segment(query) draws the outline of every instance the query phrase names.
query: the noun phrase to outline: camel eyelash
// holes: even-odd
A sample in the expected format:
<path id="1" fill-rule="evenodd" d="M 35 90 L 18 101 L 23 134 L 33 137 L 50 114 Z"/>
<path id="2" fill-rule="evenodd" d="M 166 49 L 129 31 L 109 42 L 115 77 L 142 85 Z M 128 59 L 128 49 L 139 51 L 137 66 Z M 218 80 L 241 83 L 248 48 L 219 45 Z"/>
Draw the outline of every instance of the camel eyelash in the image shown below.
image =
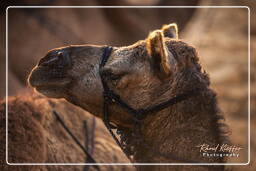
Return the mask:
<path id="1" fill-rule="evenodd" d="M 105 78 L 105 79 L 114 81 L 119 80 L 122 76 L 124 74 L 114 74 L 111 70 L 107 69 L 108 70 L 103 70 L 102 73 L 103 78 Z"/>
<path id="2" fill-rule="evenodd" d="M 122 76 L 121 75 L 117 75 L 112 73 L 108 75 L 108 77 L 109 79 L 114 81 L 119 80 Z"/>

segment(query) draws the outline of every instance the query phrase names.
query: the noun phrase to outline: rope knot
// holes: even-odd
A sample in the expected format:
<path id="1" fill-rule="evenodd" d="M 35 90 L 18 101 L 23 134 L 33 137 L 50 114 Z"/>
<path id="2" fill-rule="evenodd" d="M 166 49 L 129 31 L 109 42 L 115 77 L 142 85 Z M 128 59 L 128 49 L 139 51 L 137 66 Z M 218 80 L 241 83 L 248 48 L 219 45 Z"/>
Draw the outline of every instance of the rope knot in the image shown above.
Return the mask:
<path id="1" fill-rule="evenodd" d="M 134 114 L 134 118 L 133 118 L 135 122 L 139 123 L 143 122 L 142 121 L 145 117 L 144 113 L 145 115 L 145 110 L 143 109 L 138 109 Z"/>
<path id="2" fill-rule="evenodd" d="M 119 96 L 114 94 L 112 90 L 108 90 L 110 91 L 104 91 L 103 96 L 105 101 L 112 102 L 110 103 L 115 103 L 121 98 Z"/>

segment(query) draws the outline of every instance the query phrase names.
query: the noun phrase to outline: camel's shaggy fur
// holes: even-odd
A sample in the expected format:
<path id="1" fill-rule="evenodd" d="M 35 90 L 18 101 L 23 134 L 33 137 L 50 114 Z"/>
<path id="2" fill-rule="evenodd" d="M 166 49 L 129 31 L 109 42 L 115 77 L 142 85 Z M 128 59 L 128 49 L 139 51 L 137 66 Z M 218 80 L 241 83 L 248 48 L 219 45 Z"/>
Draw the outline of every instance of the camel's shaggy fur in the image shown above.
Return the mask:
<path id="1" fill-rule="evenodd" d="M 83 144 L 85 143 L 85 131 L 83 125 L 83 121 L 87 120 L 87 124 L 90 128 L 92 122 L 92 116 L 78 108 L 64 101 L 51 100 L 44 97 L 33 94 L 30 94 L 21 96 L 9 98 L 8 103 L 8 162 L 11 163 L 86 163 L 86 158 L 82 150 L 78 147 L 56 119 L 52 113 L 53 108 L 57 111 L 65 121 L 67 125 Z M 122 162 L 129 162 L 128 160 L 115 143 L 106 131 L 100 120 L 96 119 L 95 140 L 93 156 L 97 162 L 103 163 Z M 37 170 L 47 171 L 64 170 L 83 170 L 83 166 L 9 166 L 5 164 L 5 136 L 5 102 L 3 99 L 0 104 L 0 133 L 1 139 L 0 151 L 1 171 L 14 170 L 14 171 Z M 134 168 L 130 166 L 100 166 L 100 170 L 134 170 Z"/>
<path id="2" fill-rule="evenodd" d="M 150 33 L 148 37 L 129 46 L 119 47 L 114 47 L 106 64 L 99 69 L 100 58 L 104 53 L 105 46 L 85 45 L 80 45 L 57 48 L 50 51 L 41 59 L 36 67 L 32 71 L 29 78 L 29 84 L 39 92 L 49 97 L 56 98 L 64 98 L 70 102 L 83 108 L 98 117 L 102 117 L 103 100 L 102 95 L 103 90 L 101 80 L 104 79 L 109 88 L 121 97 L 121 99 L 135 109 L 146 109 L 164 102 L 181 94 L 189 94 L 193 91 L 192 96 L 180 102 L 167 107 L 162 110 L 152 112 L 148 115 L 138 124 L 141 129 L 140 134 L 136 133 L 139 128 L 134 125 L 134 121 L 132 116 L 115 102 L 109 105 L 110 113 L 109 120 L 115 124 L 119 130 L 123 130 L 122 138 L 125 147 L 132 149 L 132 155 L 134 162 L 145 163 L 174 163 L 181 162 L 190 163 L 194 162 L 215 163 L 221 163 L 225 162 L 225 157 L 206 157 L 200 151 L 199 145 L 207 144 L 212 147 L 226 143 L 225 139 L 225 135 L 221 128 L 223 124 L 219 123 L 222 118 L 217 103 L 216 94 L 210 87 L 209 77 L 200 64 L 198 54 L 194 47 L 177 38 L 174 25 L 172 24 Z M 197 171 L 202 170 L 223 170 L 223 166 L 207 167 L 209 166 L 173 166 L 171 167 L 165 167 L 165 170 L 173 170 L 177 169 L 182 170 L 188 169 Z M 138 165 L 138 169 L 143 169 L 158 170 L 163 167 L 153 166 L 148 169 Z M 174 34 L 166 34 L 166 28 Z M 129 143 L 134 140 L 136 143 Z"/>

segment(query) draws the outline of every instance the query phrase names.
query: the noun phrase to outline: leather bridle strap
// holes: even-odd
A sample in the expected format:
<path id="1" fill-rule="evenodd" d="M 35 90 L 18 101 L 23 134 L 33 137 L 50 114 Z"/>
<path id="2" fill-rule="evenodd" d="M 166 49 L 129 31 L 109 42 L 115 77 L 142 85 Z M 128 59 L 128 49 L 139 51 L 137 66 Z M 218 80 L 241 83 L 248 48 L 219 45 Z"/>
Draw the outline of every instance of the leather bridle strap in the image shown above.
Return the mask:
<path id="1" fill-rule="evenodd" d="M 129 155 L 126 154 L 124 149 L 123 147 L 116 136 L 112 130 L 112 129 L 116 129 L 118 128 L 110 124 L 109 117 L 109 105 L 112 104 L 116 104 L 123 108 L 130 114 L 131 114 L 133 119 L 134 119 L 135 123 L 138 123 L 148 115 L 153 113 L 164 109 L 170 106 L 180 102 L 191 97 L 195 95 L 198 93 L 198 89 L 194 89 L 185 93 L 176 96 L 172 98 L 167 101 L 145 109 L 135 109 L 133 108 L 122 100 L 119 95 L 116 94 L 110 89 L 105 81 L 104 77 L 102 73 L 102 69 L 105 65 L 106 64 L 111 53 L 113 48 L 108 46 L 104 48 L 104 52 L 102 56 L 100 65 L 99 66 L 99 71 L 103 88 L 103 96 L 104 100 L 103 109 L 103 121 L 105 125 L 116 142 L 129 159 L 132 161 Z M 178 159 L 187 162 L 192 162 L 189 160 L 182 159 Z M 173 157 L 171 158 L 176 158 L 177 160 L 177 157 Z M 193 161 L 196 163 L 198 162 Z"/>
<path id="2" fill-rule="evenodd" d="M 170 106 L 185 100 L 197 94 L 199 89 L 195 89 L 188 91 L 185 93 L 177 95 L 167 101 L 164 102 L 151 107 L 149 107 L 145 109 L 135 109 L 130 106 L 121 99 L 119 95 L 115 94 L 113 91 L 108 88 L 106 89 L 109 91 L 104 91 L 104 95 L 105 99 L 106 99 L 112 103 L 116 103 L 117 104 L 123 108 L 134 117 L 135 120 L 138 121 L 144 118 L 148 115 L 162 110 Z"/>
<path id="3" fill-rule="evenodd" d="M 167 101 L 164 102 L 156 105 L 154 106 L 149 107 L 145 109 L 135 109 L 130 106 L 121 99 L 119 95 L 115 94 L 112 90 L 110 90 L 106 82 L 105 81 L 101 71 L 102 68 L 106 63 L 111 53 L 112 49 L 112 47 L 105 47 L 101 62 L 99 67 L 100 71 L 101 80 L 103 87 L 104 91 L 103 93 L 104 99 L 104 103 L 107 102 L 108 104 L 111 103 L 115 103 L 122 107 L 136 119 L 140 120 L 147 116 L 149 114 L 151 114 L 155 112 L 160 111 L 170 106 L 180 102 L 193 96 L 197 94 L 199 89 L 195 89 L 188 91 L 185 93 L 180 94 L 173 97 Z"/>
<path id="4" fill-rule="evenodd" d="M 100 75 L 103 88 L 103 96 L 104 100 L 103 105 L 103 121 L 106 127 L 115 141 L 116 142 L 127 157 L 127 158 L 131 160 L 130 156 L 127 155 L 124 151 L 124 149 L 112 130 L 112 129 L 116 129 L 116 127 L 110 124 L 109 117 L 109 105 L 111 102 L 111 100 L 107 94 L 110 90 L 107 85 L 102 75 L 101 69 L 103 68 L 106 63 L 112 51 L 112 47 L 105 47 L 104 50 L 104 52 L 101 59 L 101 64 L 100 62 L 99 68 L 100 72 L 99 73 Z"/>

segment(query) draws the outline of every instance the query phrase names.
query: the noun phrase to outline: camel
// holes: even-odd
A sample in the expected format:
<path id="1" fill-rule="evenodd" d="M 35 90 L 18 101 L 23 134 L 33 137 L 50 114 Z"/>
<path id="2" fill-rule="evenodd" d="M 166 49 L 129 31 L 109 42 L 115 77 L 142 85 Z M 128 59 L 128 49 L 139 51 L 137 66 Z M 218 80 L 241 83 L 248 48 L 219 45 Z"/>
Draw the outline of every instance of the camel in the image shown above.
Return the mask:
<path id="1" fill-rule="evenodd" d="M 47 98 L 37 94 L 29 92 L 29 93 L 13 97 L 9 97 L 8 102 L 8 162 L 11 163 L 88 163 L 86 155 L 83 152 L 61 125 L 53 114 L 53 110 L 56 111 L 69 128 L 81 143 L 89 151 L 96 162 L 102 163 L 129 162 L 129 161 L 112 139 L 99 119 L 95 119 L 95 126 L 93 126 L 93 116 L 69 103 L 62 100 L 61 101 Z M 5 119 L 6 105 L 5 100 L 0 100 L 0 152 L 0 170 L 3 171 L 33 171 L 37 170 L 48 171 L 64 170 L 71 171 L 75 170 L 80 171 L 85 170 L 85 166 L 80 165 L 76 166 L 49 165 L 21 166 L 11 166 L 6 164 L 5 147 Z M 101 170 L 127 170 L 131 171 L 136 169 L 132 166 L 97 166 Z M 97 170 L 92 165 L 86 170 Z M 94 140 L 91 139 L 94 134 Z M 86 120 L 86 125 L 84 124 Z"/>
<path id="2" fill-rule="evenodd" d="M 159 25 L 171 20 L 178 22 L 181 30 L 182 30 L 192 17 L 196 10 L 192 8 L 188 9 L 177 8 L 167 9 L 124 9 L 93 8 L 87 9 L 80 8 L 73 9 L 69 8 L 65 8 L 53 10 L 46 8 L 41 10 L 25 9 L 9 9 L 8 18 L 8 40 L 10 43 L 8 56 L 9 60 L 9 70 L 12 74 L 7 77 L 19 84 L 9 84 L 9 95 L 16 95 L 22 91 L 27 90 L 26 81 L 29 72 L 46 50 L 61 46 L 72 44 L 79 44 L 87 42 L 92 42 L 97 44 L 103 41 L 109 44 L 119 45 L 121 43 L 129 44 L 143 38 L 147 33 L 147 29 L 155 29 Z M 30 5 L 47 6 L 63 5 L 70 6 L 102 6 L 106 5 L 111 6 L 125 6 L 136 5 L 136 2 L 113 0 L 105 2 L 100 0 L 91 0 L 87 1 L 81 0 L 72 1 L 66 0 L 60 0 L 46 1 L 40 0 L 35 2 L 31 2 L 26 0 L 15 0 L 13 1 L 4 1 L 0 7 L 0 36 L 0 78 L 5 77 L 5 11 L 8 6 L 32 6 Z M 200 0 L 192 0 L 188 2 L 183 2 L 178 0 L 172 1 L 166 0 L 162 0 L 151 5 L 161 6 L 168 5 L 197 5 Z M 0 98 L 5 97 L 5 82 L 0 81 Z M 24 34 L 18 34 L 17 29 L 22 31 Z M 33 53 L 38 55 L 31 55 L 31 49 L 33 49 Z M 131 24 L 135 27 L 130 27 Z M 37 41 L 34 37 L 37 37 Z"/>
<path id="3" fill-rule="evenodd" d="M 107 46 L 87 45 L 72 45 L 51 50 L 39 61 L 38 65 L 34 67 L 28 79 L 30 85 L 38 92 L 50 98 L 63 98 L 98 117 L 103 118 L 103 108 L 104 100 L 103 96 L 104 88 L 102 84 L 102 79 L 115 94 L 118 94 L 123 101 L 134 109 L 146 109 L 165 102 L 186 92 L 194 92 L 189 97 L 166 107 L 160 110 L 154 111 L 146 115 L 135 125 L 134 116 L 120 106 L 114 101 L 109 106 L 109 120 L 117 129 L 117 133 L 120 134 L 121 143 L 127 155 L 131 156 L 132 162 L 139 163 L 189 163 L 193 162 L 212 163 L 223 163 L 227 160 L 223 157 L 204 157 L 200 151 L 199 146 L 203 144 L 214 146 L 228 141 L 224 128 L 223 117 L 218 107 L 216 94 L 210 87 L 210 80 L 208 75 L 201 65 L 199 61 L 198 53 L 194 47 L 184 42 L 178 38 L 178 30 L 176 24 L 170 24 L 162 27 L 161 29 L 151 32 L 145 40 L 141 40 L 129 46 L 119 47 L 113 47 L 108 59 L 103 67 L 100 67 L 101 58 Z M 192 166 L 188 165 L 180 166 L 150 166 L 150 167 L 139 165 L 137 170 L 157 170 L 161 169 L 170 170 L 223 170 L 224 166 Z"/>

